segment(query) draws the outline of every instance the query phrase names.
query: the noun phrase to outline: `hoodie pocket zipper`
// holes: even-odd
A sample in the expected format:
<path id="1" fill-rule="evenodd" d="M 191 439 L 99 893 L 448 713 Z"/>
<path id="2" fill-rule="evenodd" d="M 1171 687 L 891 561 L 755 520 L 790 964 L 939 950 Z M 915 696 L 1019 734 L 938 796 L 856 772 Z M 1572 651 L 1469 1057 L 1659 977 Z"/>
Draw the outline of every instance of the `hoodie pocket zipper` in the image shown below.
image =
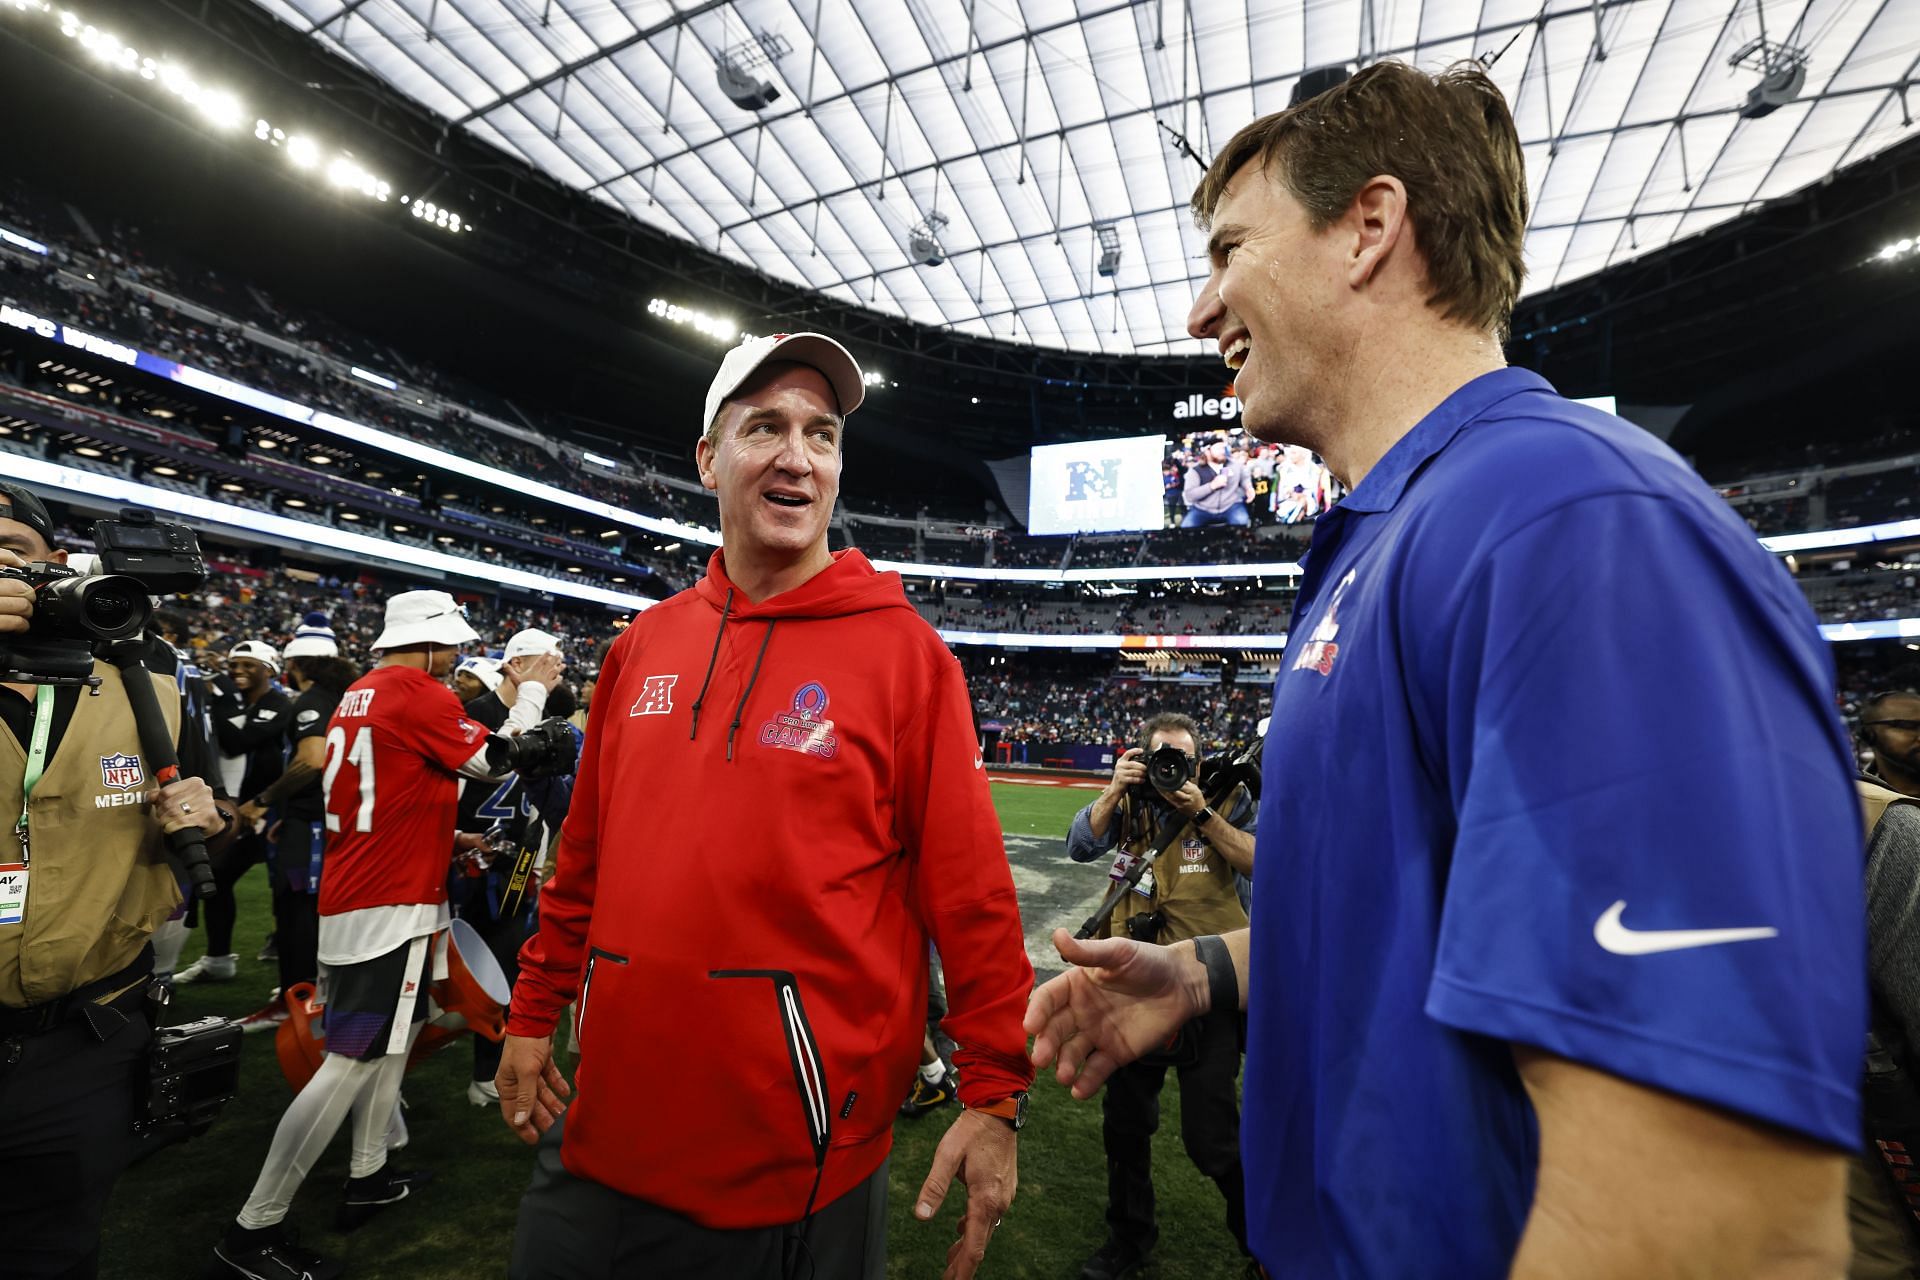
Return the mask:
<path id="1" fill-rule="evenodd" d="M 576 1047 L 581 1046 L 591 987 L 596 965 L 602 960 L 623 966 L 629 963 L 629 958 L 597 948 L 590 948 L 588 959 L 577 1003 L 574 1032 L 574 1043 Z"/>
<path id="2" fill-rule="evenodd" d="M 708 977 L 716 979 L 764 978 L 773 984 L 790 1062 L 803 1108 L 814 1155 L 817 1175 L 823 1166 L 831 1135 L 832 1113 L 820 1054 L 804 1010 L 795 975 L 788 971 L 770 970 L 711 970 Z"/>

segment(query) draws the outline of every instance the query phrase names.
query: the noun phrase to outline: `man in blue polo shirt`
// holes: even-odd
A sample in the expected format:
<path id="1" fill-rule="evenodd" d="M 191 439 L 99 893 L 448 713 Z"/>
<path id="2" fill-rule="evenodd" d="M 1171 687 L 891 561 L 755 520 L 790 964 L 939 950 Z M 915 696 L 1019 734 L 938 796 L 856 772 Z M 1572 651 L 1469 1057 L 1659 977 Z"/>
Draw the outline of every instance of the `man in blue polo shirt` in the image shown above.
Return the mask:
<path id="1" fill-rule="evenodd" d="M 1253 435 L 1314 448 L 1352 492 L 1316 525 L 1274 700 L 1256 852 L 1264 885 L 1248 931 L 1164 948 L 1055 939 L 1075 968 L 1036 992 L 1027 1018 L 1035 1053 L 1082 1097 L 1185 1017 L 1243 1001 L 1250 1018 L 1243 1125 L 1250 1231 L 1256 1256 L 1273 1277 L 1837 1276 L 1845 1269 L 1844 1151 L 1857 1144 L 1856 1081 L 1866 1013 L 1858 822 L 1829 660 L 1808 607 L 1784 571 L 1677 456 L 1641 430 L 1561 398 L 1536 374 L 1504 368 L 1500 340 L 1523 274 L 1524 168 L 1506 105 L 1477 66 L 1432 76 L 1387 62 L 1236 136 L 1194 196 L 1214 267 L 1189 321 L 1226 356 Z"/>

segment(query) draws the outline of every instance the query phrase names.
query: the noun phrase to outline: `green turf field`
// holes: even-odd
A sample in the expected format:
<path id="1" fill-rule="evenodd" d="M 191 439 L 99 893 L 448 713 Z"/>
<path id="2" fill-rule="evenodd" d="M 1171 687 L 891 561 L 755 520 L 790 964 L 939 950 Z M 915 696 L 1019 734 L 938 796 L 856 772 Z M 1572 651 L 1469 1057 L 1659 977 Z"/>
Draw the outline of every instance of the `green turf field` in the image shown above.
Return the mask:
<path id="1" fill-rule="evenodd" d="M 338 1137 L 301 1191 L 290 1218 L 306 1243 L 348 1262 L 352 1277 L 467 1278 L 504 1275 L 517 1200 L 529 1174 L 530 1155 L 490 1111 L 471 1108 L 464 1097 L 471 1052 L 464 1040 L 408 1076 L 405 1088 L 412 1142 L 395 1163 L 434 1169 L 434 1184 L 349 1237 L 330 1230 L 338 1189 L 347 1169 L 347 1137 Z M 101 1274 L 126 1280 L 201 1276 L 216 1240 L 247 1195 L 289 1094 L 273 1056 L 271 1037 L 257 1034 L 244 1042 L 242 1091 L 206 1137 L 159 1152 L 123 1177 L 108 1213 Z M 982 1275 L 1071 1279 L 1104 1237 L 1105 1184 L 1098 1101 L 1077 1103 L 1047 1075 L 1035 1086 L 1029 1127 L 1020 1140 L 1020 1192 L 994 1241 Z M 1177 1091 L 1169 1083 L 1156 1155 L 1162 1239 L 1146 1275 L 1164 1280 L 1218 1280 L 1239 1275 L 1238 1255 L 1224 1227 L 1220 1196 L 1191 1166 L 1179 1147 Z M 951 1111 L 897 1124 L 891 1183 L 890 1277 L 938 1277 L 962 1204 L 958 1187 L 935 1222 L 921 1225 L 910 1209 Z M 1030 858 L 1075 896 L 1094 898 L 1105 877 L 1056 859 L 1055 841 L 1091 791 L 996 783 L 994 796 L 1009 836 L 1026 837 Z M 270 921 L 264 876 L 256 870 L 240 886 L 240 976 L 232 983 L 184 988 L 175 1003 L 177 1021 L 216 1012 L 234 1017 L 257 1008 L 277 979 L 271 965 L 253 962 Z M 201 954 L 199 934 L 183 953 L 182 964 Z M 1031 935 L 1036 909 L 1024 907 Z"/>

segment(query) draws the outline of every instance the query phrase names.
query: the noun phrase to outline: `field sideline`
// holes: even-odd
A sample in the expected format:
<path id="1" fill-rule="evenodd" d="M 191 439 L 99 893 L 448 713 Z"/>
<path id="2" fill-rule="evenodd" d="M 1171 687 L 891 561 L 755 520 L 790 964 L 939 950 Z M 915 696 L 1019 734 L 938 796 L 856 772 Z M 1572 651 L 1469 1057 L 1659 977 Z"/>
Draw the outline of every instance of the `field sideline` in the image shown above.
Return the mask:
<path id="1" fill-rule="evenodd" d="M 396 1163 L 433 1168 L 437 1179 L 418 1196 L 348 1237 L 330 1230 L 338 1187 L 346 1174 L 347 1138 L 340 1135 L 302 1188 L 290 1219 L 308 1244 L 349 1263 L 349 1275 L 367 1280 L 463 1280 L 504 1275 L 517 1201 L 529 1174 L 530 1155 L 491 1112 L 470 1108 L 464 1097 L 471 1054 L 463 1041 L 408 1076 L 405 1090 L 412 1141 Z M 289 1094 L 273 1056 L 270 1036 L 246 1037 L 241 1094 L 204 1138 L 161 1151 L 123 1177 L 108 1211 L 100 1274 L 110 1280 L 190 1279 L 204 1275 L 213 1244 L 244 1200 Z M 1047 1076 L 1035 1086 L 1030 1126 L 1022 1136 L 1019 1194 L 993 1242 L 983 1276 L 1075 1280 L 1081 1263 L 1104 1240 L 1105 1183 L 1098 1100 L 1079 1104 Z M 1091 797 L 1087 790 L 995 783 L 995 801 L 1005 829 L 1031 955 L 1051 973 L 1060 963 L 1044 940 L 1051 923 L 1084 919 L 1106 881 L 1096 868 L 1075 866 L 1063 856 L 1061 841 L 1071 814 Z M 1225 1230 L 1219 1194 L 1191 1168 L 1179 1146 L 1177 1090 L 1169 1084 L 1155 1153 L 1162 1239 L 1146 1280 L 1213 1280 L 1239 1275 L 1239 1256 Z M 958 1188 L 933 1224 L 915 1222 L 910 1209 L 939 1136 L 954 1113 L 951 1108 L 916 1121 L 897 1121 L 890 1191 L 890 1278 L 938 1277 L 963 1201 Z M 276 981 L 271 965 L 253 961 L 270 921 L 264 876 L 256 870 L 240 885 L 240 976 L 231 983 L 183 988 L 175 1005 L 177 1021 L 214 1013 L 236 1016 L 257 1007 Z M 183 964 L 201 954 L 200 934 L 188 941 Z"/>

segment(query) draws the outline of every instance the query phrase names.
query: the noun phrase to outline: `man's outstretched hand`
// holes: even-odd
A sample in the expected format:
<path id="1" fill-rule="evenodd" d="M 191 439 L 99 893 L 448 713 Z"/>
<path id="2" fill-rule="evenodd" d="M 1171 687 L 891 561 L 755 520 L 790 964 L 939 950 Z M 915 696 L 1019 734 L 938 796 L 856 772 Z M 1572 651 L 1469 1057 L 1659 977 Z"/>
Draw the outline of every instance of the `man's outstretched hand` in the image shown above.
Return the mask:
<path id="1" fill-rule="evenodd" d="M 1056 929 L 1052 939 L 1062 958 L 1076 966 L 1033 991 L 1023 1027 L 1035 1039 L 1029 1056 L 1037 1068 L 1056 1062 L 1055 1078 L 1081 1100 L 1093 1096 L 1116 1069 L 1163 1045 L 1183 1024 L 1206 1011 L 1208 991 L 1205 969 L 1194 956 L 1191 944 L 1147 945 L 1124 939 L 1075 940 L 1065 929 Z"/>

